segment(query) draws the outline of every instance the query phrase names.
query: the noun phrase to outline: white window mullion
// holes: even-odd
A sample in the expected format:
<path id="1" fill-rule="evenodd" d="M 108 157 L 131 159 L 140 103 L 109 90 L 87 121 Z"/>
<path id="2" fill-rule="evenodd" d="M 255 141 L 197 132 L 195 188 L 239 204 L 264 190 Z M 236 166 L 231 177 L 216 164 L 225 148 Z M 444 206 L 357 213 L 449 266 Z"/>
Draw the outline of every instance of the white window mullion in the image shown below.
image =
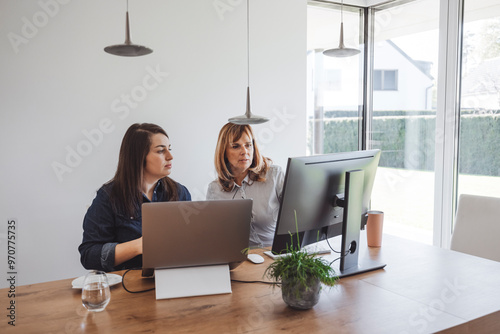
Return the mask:
<path id="1" fill-rule="evenodd" d="M 365 143 L 362 143 L 361 147 L 366 147 L 366 149 L 373 149 L 372 140 L 372 131 L 373 109 L 373 67 L 374 59 L 373 61 L 374 49 L 374 14 L 372 9 L 368 8 L 365 12 L 365 30 L 368 34 L 365 38 L 365 76 L 364 99 L 363 103 L 366 111 L 365 116 Z"/>
<path id="2" fill-rule="evenodd" d="M 463 1 L 449 0 L 440 0 L 440 45 L 439 54 L 438 91 L 435 150 L 435 199 L 433 244 L 448 249 L 451 238 L 452 224 L 454 215 L 457 168 L 458 136 L 458 125 L 460 105 L 460 92 L 461 36 Z"/>

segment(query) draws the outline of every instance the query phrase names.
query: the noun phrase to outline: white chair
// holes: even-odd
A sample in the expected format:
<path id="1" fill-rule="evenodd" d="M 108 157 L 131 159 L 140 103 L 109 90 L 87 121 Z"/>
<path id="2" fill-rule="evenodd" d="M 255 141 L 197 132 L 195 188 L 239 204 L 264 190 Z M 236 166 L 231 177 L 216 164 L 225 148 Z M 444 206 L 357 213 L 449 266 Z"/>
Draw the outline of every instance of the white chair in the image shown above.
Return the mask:
<path id="1" fill-rule="evenodd" d="M 451 241 L 450 249 L 461 252 L 493 260 L 500 261 L 500 198 L 462 194 L 459 199 L 454 228 Z"/>

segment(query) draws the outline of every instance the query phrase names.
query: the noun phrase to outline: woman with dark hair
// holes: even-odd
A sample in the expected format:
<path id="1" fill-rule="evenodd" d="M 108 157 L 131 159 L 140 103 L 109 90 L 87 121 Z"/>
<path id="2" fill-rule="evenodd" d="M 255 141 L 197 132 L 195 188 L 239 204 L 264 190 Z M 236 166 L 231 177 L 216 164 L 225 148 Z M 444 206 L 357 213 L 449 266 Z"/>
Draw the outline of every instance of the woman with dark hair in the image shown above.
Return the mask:
<path id="1" fill-rule="evenodd" d="M 228 123 L 220 130 L 215 155 L 215 166 L 218 178 L 209 184 L 207 195 L 207 200 L 246 198 L 253 199 L 252 218 L 250 233 L 250 247 L 256 247 L 270 246 L 273 241 L 283 185 L 284 176 L 281 167 L 273 165 L 271 160 L 261 155 L 254 137 L 252 129 L 249 125 L 239 125 Z"/>
<path id="2" fill-rule="evenodd" d="M 79 248 L 82 265 L 87 269 L 95 269 L 107 271 L 142 267 L 142 226 L 141 205 L 145 202 L 174 201 L 191 201 L 191 196 L 187 188 L 168 177 L 171 172 L 173 159 L 169 137 L 163 129 L 155 124 L 144 123 L 131 125 L 126 132 L 122 141 L 119 156 L 118 166 L 114 177 L 100 188 L 85 216 L 83 224 L 83 240 Z"/>

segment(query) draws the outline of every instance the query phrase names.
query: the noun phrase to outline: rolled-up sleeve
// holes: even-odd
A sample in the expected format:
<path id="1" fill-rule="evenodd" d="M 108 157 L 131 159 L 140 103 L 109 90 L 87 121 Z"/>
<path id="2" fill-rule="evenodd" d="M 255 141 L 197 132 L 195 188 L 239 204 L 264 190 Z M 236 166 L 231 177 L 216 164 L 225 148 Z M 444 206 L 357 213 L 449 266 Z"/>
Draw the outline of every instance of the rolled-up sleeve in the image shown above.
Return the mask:
<path id="1" fill-rule="evenodd" d="M 118 243 L 108 243 L 104 244 L 101 250 L 101 260 L 100 258 L 102 268 L 107 272 L 110 271 L 114 271 L 115 249 L 115 248 Z"/>

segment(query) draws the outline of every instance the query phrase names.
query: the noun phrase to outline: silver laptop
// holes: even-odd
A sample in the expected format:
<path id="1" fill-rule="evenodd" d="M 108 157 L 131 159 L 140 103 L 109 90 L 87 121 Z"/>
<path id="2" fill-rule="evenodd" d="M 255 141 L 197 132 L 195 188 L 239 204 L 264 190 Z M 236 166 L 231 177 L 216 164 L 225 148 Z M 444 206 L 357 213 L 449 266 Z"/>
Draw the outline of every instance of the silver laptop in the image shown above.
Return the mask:
<path id="1" fill-rule="evenodd" d="M 143 203 L 142 208 L 143 259 L 143 276 L 151 276 L 155 269 L 187 267 L 196 266 L 222 264 L 229 264 L 232 269 L 246 259 L 245 251 L 249 245 L 249 239 L 252 205 L 252 199 L 241 199 L 237 200 L 231 200 L 164 202 Z"/>

